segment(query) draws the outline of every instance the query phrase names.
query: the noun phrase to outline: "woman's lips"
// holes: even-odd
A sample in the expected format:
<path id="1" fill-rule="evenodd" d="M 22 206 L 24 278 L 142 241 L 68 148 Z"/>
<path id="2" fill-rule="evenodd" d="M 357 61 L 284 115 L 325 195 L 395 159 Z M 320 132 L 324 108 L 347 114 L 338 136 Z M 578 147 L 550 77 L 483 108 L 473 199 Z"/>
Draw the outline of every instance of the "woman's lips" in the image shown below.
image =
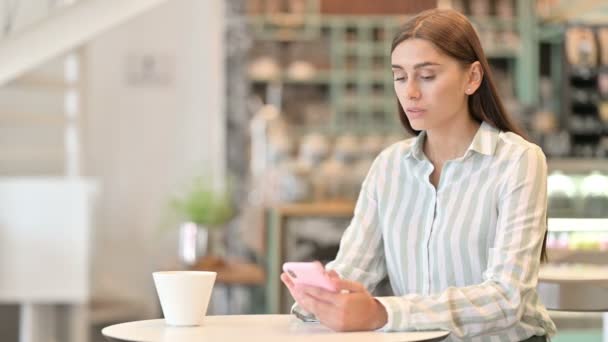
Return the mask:
<path id="1" fill-rule="evenodd" d="M 416 107 L 412 107 L 410 108 L 406 108 L 406 113 L 409 119 L 415 119 L 423 116 L 424 115 L 426 111 L 424 109 Z"/>

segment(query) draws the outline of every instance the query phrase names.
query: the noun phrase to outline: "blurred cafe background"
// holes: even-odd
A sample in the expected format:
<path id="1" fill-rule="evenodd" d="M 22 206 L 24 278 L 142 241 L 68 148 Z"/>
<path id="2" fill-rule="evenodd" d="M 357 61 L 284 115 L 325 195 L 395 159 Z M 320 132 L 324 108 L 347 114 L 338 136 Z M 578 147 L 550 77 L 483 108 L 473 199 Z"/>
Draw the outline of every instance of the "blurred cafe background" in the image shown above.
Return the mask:
<path id="1" fill-rule="evenodd" d="M 479 34 L 507 108 L 548 157 L 549 229 L 547 245 L 550 262 L 542 266 L 538 291 L 560 330 L 553 341 L 608 341 L 608 165 L 608 2 L 599 0 L 151 0 L 0 0 L 0 341 L 101 342 L 100 328 L 114 323 L 162 317 L 150 273 L 159 270 L 211 270 L 219 272 L 208 314 L 247 314 L 288 313 L 292 300 L 278 281 L 282 261 L 331 260 L 351 216 L 358 190 L 374 157 L 389 144 L 407 138 L 398 121 L 389 61 L 391 38 L 405 18 L 430 7 L 454 8 L 469 17 Z M 382 285 L 378 294 L 391 292 L 389 284 Z"/>

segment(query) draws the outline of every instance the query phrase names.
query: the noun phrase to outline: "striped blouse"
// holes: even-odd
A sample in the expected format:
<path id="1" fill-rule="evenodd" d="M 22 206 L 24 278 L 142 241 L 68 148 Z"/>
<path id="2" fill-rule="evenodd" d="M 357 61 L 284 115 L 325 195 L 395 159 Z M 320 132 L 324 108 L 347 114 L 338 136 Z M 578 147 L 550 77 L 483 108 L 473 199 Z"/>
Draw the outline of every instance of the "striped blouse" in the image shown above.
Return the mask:
<path id="1" fill-rule="evenodd" d="M 352 220 L 342 237 L 337 258 L 326 266 L 345 278 L 362 283 L 371 291 L 387 274 L 395 296 L 376 298 L 388 312 L 388 321 L 381 331 L 429 330 L 439 329 L 452 331 L 448 340 L 495 341 L 522 341 L 534 335 L 554 335 L 555 327 L 536 292 L 542 242 L 546 229 L 546 159 L 540 148 L 515 134 L 502 132 L 483 122 L 463 157 L 445 162 L 437 189 L 430 182 L 429 177 L 434 168 L 423 152 L 424 131 L 417 137 L 399 142 L 384 150 L 375 160 L 363 184 Z"/>

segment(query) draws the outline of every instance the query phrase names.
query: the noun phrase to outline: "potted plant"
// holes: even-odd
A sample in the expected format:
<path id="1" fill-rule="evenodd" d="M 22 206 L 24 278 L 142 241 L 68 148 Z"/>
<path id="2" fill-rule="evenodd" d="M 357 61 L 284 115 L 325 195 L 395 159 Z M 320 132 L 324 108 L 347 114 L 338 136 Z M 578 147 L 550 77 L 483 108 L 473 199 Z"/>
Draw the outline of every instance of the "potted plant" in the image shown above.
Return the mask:
<path id="1" fill-rule="evenodd" d="M 235 210 L 232 201 L 230 187 L 219 187 L 201 177 L 197 177 L 192 182 L 185 194 L 171 198 L 170 206 L 175 216 L 180 223 L 179 242 L 180 257 L 184 263 L 191 265 L 197 262 L 200 257 L 207 255 L 217 255 L 222 253 L 222 227 L 233 218 Z"/>

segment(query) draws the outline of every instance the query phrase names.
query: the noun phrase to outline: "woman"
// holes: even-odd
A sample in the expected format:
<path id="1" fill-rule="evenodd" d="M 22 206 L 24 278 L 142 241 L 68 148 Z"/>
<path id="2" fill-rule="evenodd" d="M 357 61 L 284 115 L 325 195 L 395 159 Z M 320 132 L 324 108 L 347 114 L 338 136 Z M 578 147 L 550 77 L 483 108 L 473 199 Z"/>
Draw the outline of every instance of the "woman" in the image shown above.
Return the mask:
<path id="1" fill-rule="evenodd" d="M 343 235 L 337 257 L 325 267 L 338 288 L 345 291 L 333 293 L 310 287 L 295 287 L 284 273 L 281 277 L 298 304 L 295 310 L 306 311 L 334 330 L 348 331 L 380 329 L 384 331 L 441 329 L 452 331 L 448 340 L 495 341 L 544 341 L 555 332 L 555 327 L 535 292 L 546 230 L 546 160 L 540 148 L 524 139 L 508 117 L 497 95 L 488 64 L 475 31 L 466 17 L 453 10 L 428 10 L 410 19 L 400 30 L 393 41 L 391 57 L 395 91 L 399 101 L 399 115 L 403 126 L 417 137 L 394 144 L 378 156 L 364 181 L 351 223 Z M 369 294 L 386 275 L 389 279 L 395 295 L 390 297 L 374 297 Z"/>

